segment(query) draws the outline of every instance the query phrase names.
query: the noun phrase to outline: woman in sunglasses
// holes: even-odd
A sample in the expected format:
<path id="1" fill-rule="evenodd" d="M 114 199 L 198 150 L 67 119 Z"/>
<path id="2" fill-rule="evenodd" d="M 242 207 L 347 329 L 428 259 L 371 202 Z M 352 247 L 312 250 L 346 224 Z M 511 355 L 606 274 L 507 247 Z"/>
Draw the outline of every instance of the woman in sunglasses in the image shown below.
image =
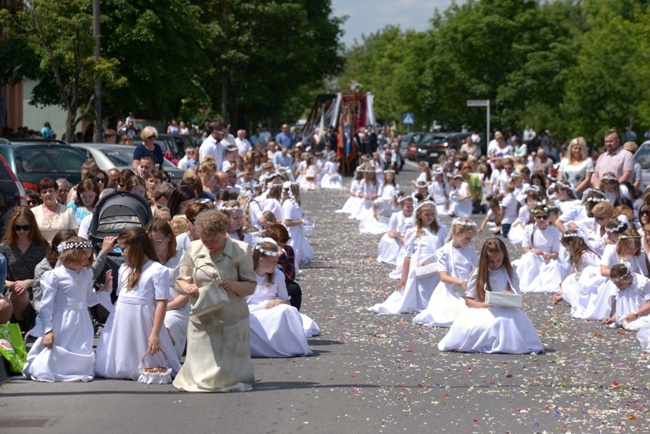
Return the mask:
<path id="1" fill-rule="evenodd" d="M 520 282 L 520 291 L 525 292 L 551 292 L 555 293 L 559 291 L 560 285 L 570 272 L 570 267 L 566 262 L 559 260 L 560 242 L 562 234 L 558 229 L 549 222 L 551 210 L 547 205 L 537 205 L 530 212 L 534 219 L 534 224 L 526 227 L 525 233 L 522 244 L 522 255 L 517 271 Z"/>
<path id="2" fill-rule="evenodd" d="M 7 229 L 0 245 L 0 252 L 7 259 L 7 277 L 4 283 L 5 289 L 9 291 L 9 300 L 13 306 L 13 315 L 11 321 L 19 323 L 23 331 L 28 331 L 34 326 L 35 312 L 30 303 L 32 292 L 35 267 L 45 256 L 49 244 L 40 231 L 33 213 L 28 207 L 19 206 L 14 208 L 10 217 Z"/>

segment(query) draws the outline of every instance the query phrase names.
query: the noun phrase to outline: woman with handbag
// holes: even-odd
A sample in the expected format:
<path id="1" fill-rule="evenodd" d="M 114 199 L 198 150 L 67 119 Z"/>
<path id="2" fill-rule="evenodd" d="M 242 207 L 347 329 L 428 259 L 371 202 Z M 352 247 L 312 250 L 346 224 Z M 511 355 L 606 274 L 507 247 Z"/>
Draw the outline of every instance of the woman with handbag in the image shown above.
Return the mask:
<path id="1" fill-rule="evenodd" d="M 178 280 L 180 291 L 189 295 L 191 306 L 185 363 L 173 383 L 179 391 L 196 392 L 224 392 L 252 390 L 254 378 L 250 350 L 250 337 L 249 312 L 245 297 L 254 293 L 257 281 L 247 244 L 230 238 L 227 233 L 229 218 L 219 210 L 209 210 L 201 213 L 197 218 L 195 224 L 200 239 L 191 243 L 182 258 Z"/>

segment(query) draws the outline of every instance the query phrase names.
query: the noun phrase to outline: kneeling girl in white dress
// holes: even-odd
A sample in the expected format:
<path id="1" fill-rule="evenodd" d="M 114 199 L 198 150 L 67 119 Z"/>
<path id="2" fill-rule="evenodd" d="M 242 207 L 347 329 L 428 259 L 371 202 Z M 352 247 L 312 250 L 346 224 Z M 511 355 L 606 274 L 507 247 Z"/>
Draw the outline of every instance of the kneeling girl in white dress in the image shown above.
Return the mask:
<path id="1" fill-rule="evenodd" d="M 339 166 L 336 160 L 336 153 L 334 152 L 330 155 L 329 160 L 325 164 L 323 169 L 324 173 L 321 180 L 321 188 L 328 189 L 343 189 L 341 176 L 338 171 Z"/>
<path id="2" fill-rule="evenodd" d="M 119 269 L 117 292 L 119 296 L 113 313 L 109 316 L 98 343 L 96 352 L 95 375 L 108 378 L 137 380 L 140 375 L 140 365 L 146 353 L 150 355 L 144 362 L 150 367 L 167 367 L 172 369 L 172 376 L 176 375 L 180 368 L 180 363 L 170 336 L 163 328 L 167 304 L 169 297 L 170 277 L 165 267 L 159 263 L 153 243 L 143 228 L 135 227 L 123 231 L 117 239 L 126 262 Z"/>
<path id="3" fill-rule="evenodd" d="M 42 276 L 41 283 L 43 293 L 40 315 L 41 321 L 27 334 L 39 337 L 29 352 L 23 374 L 27 377 L 37 381 L 49 382 L 70 381 L 92 381 L 94 376 L 95 355 L 93 351 L 94 328 L 87 308 L 100 303 L 111 310 L 110 293 L 112 289 L 112 273 L 107 271 L 105 282 L 100 292 L 93 292 L 93 274 L 89 267 L 92 262 L 92 244 L 79 237 L 72 237 L 58 246 L 60 265 Z"/>
<path id="4" fill-rule="evenodd" d="M 570 270 L 568 264 L 559 261 L 560 241 L 561 233 L 556 227 L 549 224 L 549 218 L 550 208 L 545 205 L 537 205 L 531 212 L 535 219 L 535 224 L 528 226 L 522 243 L 523 255 L 518 266 L 517 271 L 520 283 L 520 291 L 525 292 L 549 292 L 554 293 L 558 291 L 562 282 Z"/>
<path id="5" fill-rule="evenodd" d="M 478 256 L 475 249 L 470 245 L 473 238 L 476 234 L 476 224 L 469 218 L 456 219 L 452 226 L 452 239 L 436 252 L 440 281 L 434 290 L 426 308 L 413 319 L 413 323 L 427 326 L 450 327 L 462 311 L 466 309 L 464 295 L 469 276 L 478 263 Z"/>
<path id="6" fill-rule="evenodd" d="M 571 274 L 566 277 L 561 285 L 561 290 L 556 293 L 553 298 L 553 304 L 557 304 L 564 299 L 572 308 L 572 313 L 576 312 L 587 307 L 586 305 L 581 305 L 580 301 L 588 305 L 588 298 L 579 293 L 579 281 L 585 282 L 600 279 L 600 257 L 590 249 L 581 234 L 577 229 L 569 229 L 564 232 L 561 239 L 561 243 L 565 248 L 569 255 L 569 263 L 571 267 Z M 585 277 L 581 276 L 585 272 Z"/>
<path id="7" fill-rule="evenodd" d="M 395 171 L 391 169 L 384 172 L 384 180 L 379 189 L 379 197 L 372 203 L 370 212 L 360 221 L 358 226 L 360 233 L 367 234 L 382 235 L 388 231 L 388 222 L 390 218 L 398 209 L 395 199 L 396 194 L 401 190 L 395 179 Z"/>
<path id="8" fill-rule="evenodd" d="M 624 264 L 616 264 L 611 268 L 610 275 L 611 280 L 607 283 L 612 303 L 612 315 L 601 322 L 604 324 L 614 324 L 627 330 L 637 331 L 650 325 L 650 281 L 647 277 L 633 272 Z"/>
<path id="9" fill-rule="evenodd" d="M 439 281 L 438 273 L 419 276 L 415 272 L 420 267 L 435 263 L 437 261 L 436 252 L 444 243 L 447 231 L 438 224 L 436 217 L 436 206 L 432 201 L 426 200 L 419 203 L 415 208 L 415 226 L 409 229 L 405 236 L 404 246 L 405 252 L 401 277 L 395 291 L 382 303 L 373 306 L 368 310 L 382 314 L 393 314 L 419 312 L 425 309 L 433 291 Z"/>
<path id="10" fill-rule="evenodd" d="M 234 200 L 229 200 L 219 205 L 218 210 L 224 213 L 229 219 L 229 225 L 227 231 L 229 237 L 235 240 L 244 242 L 251 244 L 253 240 L 251 234 L 245 231 L 243 227 L 244 219 L 244 211 L 238 201 Z"/>
<path id="11" fill-rule="evenodd" d="M 394 265 L 403 246 L 405 232 L 412 224 L 412 219 L 414 208 L 414 201 L 413 197 L 405 195 L 402 191 L 396 197 L 402 211 L 394 213 L 389 220 L 388 231 L 381 239 L 378 246 L 379 254 L 376 261 Z"/>
<path id="12" fill-rule="evenodd" d="M 290 240 L 287 244 L 291 246 L 295 253 L 295 258 L 296 266 L 300 266 L 309 263 L 314 257 L 314 251 L 308 239 L 305 234 L 305 228 L 304 223 L 305 219 L 301 203 L 300 188 L 298 184 L 286 180 L 283 185 L 282 207 L 283 219 L 280 223 L 284 224 L 288 231 L 290 236 Z"/>
<path id="13" fill-rule="evenodd" d="M 485 291 L 519 293 L 518 278 L 511 265 L 506 246 L 500 239 L 490 237 L 482 247 L 478 268 L 471 273 L 465 293 L 467 309 L 457 318 L 447 334 L 438 345 L 439 351 L 449 351 L 518 354 L 543 351 L 543 345 L 531 321 L 521 309 L 509 307 L 494 307 L 485 303 Z"/>
<path id="14" fill-rule="evenodd" d="M 176 279 L 179 274 L 178 266 L 184 252 L 183 250 L 177 250 L 177 246 L 173 231 L 171 227 L 165 220 L 158 218 L 154 218 L 147 226 L 147 231 L 149 236 L 153 243 L 160 262 L 166 269 L 169 275 L 170 289 L 169 287 L 170 295 L 166 309 L 164 324 L 173 341 L 177 356 L 180 361 L 186 345 L 190 306 L 188 295 L 181 294 L 177 290 L 176 285 Z"/>
<path id="15" fill-rule="evenodd" d="M 278 259 L 282 252 L 276 242 L 270 238 L 264 238 L 253 250 L 253 263 L 257 281 L 255 292 L 246 298 L 250 314 L 250 340 L 252 357 L 290 357 L 311 355 L 306 338 L 320 333 L 317 325 L 307 317 L 299 313 L 297 309 L 290 304 L 283 272 L 277 268 Z"/>
<path id="16" fill-rule="evenodd" d="M 346 213 L 351 215 L 355 215 L 359 210 L 360 207 L 363 200 L 361 196 L 361 180 L 363 179 L 364 173 L 360 171 L 358 166 L 355 171 L 354 178 L 351 182 L 349 193 L 349 197 L 341 209 L 334 211 L 337 213 Z"/>

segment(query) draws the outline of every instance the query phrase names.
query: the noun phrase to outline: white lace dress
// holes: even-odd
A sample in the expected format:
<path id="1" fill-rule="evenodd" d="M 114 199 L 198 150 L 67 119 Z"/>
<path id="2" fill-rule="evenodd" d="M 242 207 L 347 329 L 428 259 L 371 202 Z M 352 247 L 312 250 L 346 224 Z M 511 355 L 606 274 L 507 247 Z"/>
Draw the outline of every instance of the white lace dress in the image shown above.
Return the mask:
<path id="1" fill-rule="evenodd" d="M 371 209 L 359 223 L 358 229 L 360 233 L 367 234 L 382 235 L 388 231 L 388 223 L 392 214 L 399 210 L 393 203 L 393 198 L 398 191 L 399 193 L 399 185 L 395 186 L 391 184 L 380 185 L 379 192 L 379 196 L 374 202 L 379 219 L 376 219 Z"/>
<path id="2" fill-rule="evenodd" d="M 447 334 L 438 345 L 439 351 L 447 351 L 519 354 L 534 352 L 544 352 L 543 345 L 533 324 L 526 314 L 519 308 L 490 307 L 492 308 L 468 308 L 461 313 L 449 330 Z M 492 292 L 502 292 L 509 288 L 515 293 L 519 293 L 517 275 L 513 272 L 511 277 L 505 268 L 501 266 L 500 270 L 488 270 L 488 277 Z M 479 269 L 475 269 L 470 277 L 465 294 L 467 298 L 477 299 L 476 283 Z"/>
<path id="3" fill-rule="evenodd" d="M 255 293 L 246 298 L 250 313 L 250 340 L 252 357 L 284 357 L 307 356 L 312 354 L 306 338 L 319 334 L 320 330 L 314 321 L 305 315 L 299 313 L 295 307 L 285 304 L 281 304 L 269 309 L 265 308 L 269 302 L 277 299 L 288 301 L 289 297 L 286 288 L 284 274 L 276 268 L 273 279 L 273 283 L 268 283 L 267 276 L 257 276 L 257 284 Z"/>
<path id="4" fill-rule="evenodd" d="M 567 263 L 554 259 L 544 260 L 543 257 L 532 252 L 528 252 L 521 257 L 517 270 L 521 292 L 539 292 L 554 293 L 560 291 L 560 284 L 569 273 L 571 268 Z M 528 225 L 526 229 L 521 248 L 538 249 L 546 254 L 550 254 L 555 252 L 559 253 L 561 233 L 556 227 L 549 225 L 543 230 L 535 225 Z M 531 243 L 531 232 L 533 235 L 533 240 Z"/>
<path id="5" fill-rule="evenodd" d="M 93 351 L 94 328 L 87 308 L 100 303 L 110 311 L 113 307 L 108 292 L 93 292 L 93 277 L 91 269 L 85 269 L 79 272 L 71 270 L 63 266 L 59 266 L 41 276 L 41 284 L 43 291 L 40 315 L 41 321 L 28 333 L 38 338 L 29 352 L 23 373 L 26 377 L 39 381 L 47 382 L 92 381 L 94 376 L 95 355 Z M 49 331 L 53 332 L 54 346 L 50 349 L 43 346 L 43 335 Z"/>
<path id="6" fill-rule="evenodd" d="M 417 227 L 413 227 L 405 234 L 405 251 L 406 257 L 410 258 L 410 266 L 407 279 L 404 288 L 400 291 L 396 290 L 382 303 L 376 304 L 368 310 L 382 314 L 391 314 L 419 312 L 425 309 L 433 291 L 439 281 L 438 275 L 421 278 L 417 277 L 415 273 L 417 266 L 433 263 L 437 261 L 436 252 L 444 243 L 446 231 L 439 230 L 437 234 L 432 233 L 429 229 L 424 228 L 421 236 L 417 237 Z"/>
<path id="7" fill-rule="evenodd" d="M 126 290 L 126 285 L 129 273 L 128 267 L 124 264 L 119 269 L 117 292 L 119 296 L 115 306 L 115 310 L 108 318 L 98 343 L 96 352 L 95 375 L 106 378 L 137 380 L 140 374 L 139 365 L 148 348 L 148 342 L 153 326 L 157 300 L 169 300 L 170 277 L 167 268 L 156 261 L 150 260 L 143 265 L 140 279 L 133 288 Z M 179 371 L 180 365 L 175 348 L 169 335 L 165 330 L 161 330 L 159 337 L 161 350 L 165 352 L 166 358 L 159 352 L 147 359 L 147 363 L 152 367 L 165 366 L 172 368 L 172 377 Z"/>
<path id="8" fill-rule="evenodd" d="M 288 244 L 294 249 L 296 265 L 302 265 L 306 264 L 312 260 L 314 256 L 314 252 L 309 241 L 306 236 L 303 224 L 300 224 L 295 226 L 287 227 L 290 237 Z M 299 220 L 303 219 L 303 211 L 300 205 L 288 199 L 284 201 L 282 208 L 282 220 Z"/>
<path id="9" fill-rule="evenodd" d="M 458 316 L 466 309 L 464 294 L 462 287 L 440 281 L 434 291 L 425 310 L 420 313 L 413 319 L 413 323 L 427 326 L 450 327 Z M 478 264 L 478 256 L 474 247 L 468 245 L 460 248 L 455 248 L 450 241 L 437 251 L 438 262 L 440 271 L 444 271 L 451 277 L 467 280 L 474 269 Z"/>

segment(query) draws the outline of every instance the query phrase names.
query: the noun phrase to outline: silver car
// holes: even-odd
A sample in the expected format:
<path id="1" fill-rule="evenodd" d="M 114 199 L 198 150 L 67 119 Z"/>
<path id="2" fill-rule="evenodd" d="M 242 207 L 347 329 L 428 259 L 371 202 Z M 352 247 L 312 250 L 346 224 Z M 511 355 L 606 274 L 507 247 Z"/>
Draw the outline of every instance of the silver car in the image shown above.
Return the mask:
<path id="1" fill-rule="evenodd" d="M 642 143 L 634 155 L 635 164 L 636 163 L 640 164 L 642 171 L 642 180 L 640 190 L 642 193 L 646 187 L 650 186 L 650 140 Z"/>
<path id="2" fill-rule="evenodd" d="M 70 145 L 84 152 L 89 158 L 93 159 L 102 170 L 106 171 L 113 168 L 120 170 L 127 169 L 132 169 L 134 146 L 100 143 L 76 143 Z M 162 169 L 168 173 L 173 183 L 177 185 L 180 184 L 184 171 L 165 158 Z"/>

